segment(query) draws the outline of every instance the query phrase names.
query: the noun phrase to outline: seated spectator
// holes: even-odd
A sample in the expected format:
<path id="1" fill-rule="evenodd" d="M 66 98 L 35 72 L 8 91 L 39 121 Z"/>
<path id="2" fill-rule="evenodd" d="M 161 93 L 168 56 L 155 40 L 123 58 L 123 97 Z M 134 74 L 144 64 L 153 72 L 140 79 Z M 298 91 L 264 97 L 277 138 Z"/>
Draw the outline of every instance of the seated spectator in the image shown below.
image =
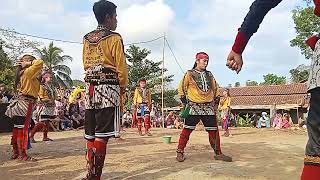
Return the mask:
<path id="1" fill-rule="evenodd" d="M 64 111 L 60 113 L 57 118 L 59 120 L 56 122 L 59 122 L 59 126 L 60 128 L 58 129 L 64 130 L 68 130 L 72 128 L 72 121 L 71 121 L 66 113 L 66 111 Z"/>
<path id="2" fill-rule="evenodd" d="M 80 116 L 84 118 L 85 116 L 85 107 L 84 100 L 80 100 L 82 101 L 79 101 L 79 110 Z"/>
<path id="3" fill-rule="evenodd" d="M 174 124 L 175 128 L 178 129 L 182 129 L 183 127 L 183 122 L 182 122 L 180 117 L 178 115 L 175 119 Z"/>
<path id="4" fill-rule="evenodd" d="M 9 103 L 9 101 L 6 95 L 4 94 L 2 94 L 1 93 L 0 98 L 1 103 Z"/>
<path id="5" fill-rule="evenodd" d="M 61 128 L 63 131 L 67 130 L 71 130 L 72 128 L 72 121 L 70 119 L 64 118 L 65 119 L 60 119 L 60 124 Z"/>
<path id="6" fill-rule="evenodd" d="M 290 119 L 291 119 L 289 114 L 285 113 L 284 114 L 282 120 L 282 128 L 285 128 L 286 129 L 291 127 L 291 124 Z"/>
<path id="7" fill-rule="evenodd" d="M 254 113 L 252 117 L 251 118 L 250 123 L 251 123 L 253 127 L 257 127 L 258 125 L 259 115 L 258 117 L 257 113 Z"/>
<path id="8" fill-rule="evenodd" d="M 157 110 L 155 105 L 154 100 L 152 100 L 151 107 L 150 115 L 152 126 L 155 127 L 157 114 Z"/>
<path id="9" fill-rule="evenodd" d="M 155 123 L 155 127 L 162 127 L 163 125 L 163 118 L 161 116 L 157 116 L 156 119 Z"/>
<path id="10" fill-rule="evenodd" d="M 270 128 L 270 121 L 269 117 L 268 117 L 266 112 L 262 112 L 262 117 L 259 119 L 258 124 L 258 128 L 264 127 L 269 128 Z"/>
<path id="11" fill-rule="evenodd" d="M 175 127 L 174 124 L 175 118 L 173 112 L 171 112 L 173 111 L 169 112 L 168 116 L 166 118 L 166 127 L 170 129 L 174 128 Z"/>
<path id="12" fill-rule="evenodd" d="M 60 97 L 58 97 L 56 101 L 55 99 L 55 114 L 57 117 L 60 113 L 60 112 L 64 110 L 64 104 L 62 102 Z"/>
<path id="13" fill-rule="evenodd" d="M 281 129 L 282 125 L 282 115 L 280 113 L 276 113 L 276 115 L 273 121 L 273 123 L 272 127 L 276 129 Z"/>
<path id="14" fill-rule="evenodd" d="M 82 128 L 84 125 L 84 118 L 80 116 L 80 114 L 76 111 L 77 112 L 73 112 L 75 113 L 71 116 L 72 126 L 74 129 Z"/>
<path id="15" fill-rule="evenodd" d="M 8 98 L 7 100 L 5 95 L 4 97 L 4 91 L 5 89 L 4 84 L 0 84 L 0 103 L 8 103 Z"/>
<path id="16" fill-rule="evenodd" d="M 299 127 L 301 128 L 306 129 L 306 121 L 301 117 L 300 116 L 298 123 L 299 121 Z"/>
<path id="17" fill-rule="evenodd" d="M 131 127 L 132 120 L 133 116 L 130 112 L 129 109 L 123 116 L 123 125 L 122 123 L 123 127 L 127 128 Z"/>

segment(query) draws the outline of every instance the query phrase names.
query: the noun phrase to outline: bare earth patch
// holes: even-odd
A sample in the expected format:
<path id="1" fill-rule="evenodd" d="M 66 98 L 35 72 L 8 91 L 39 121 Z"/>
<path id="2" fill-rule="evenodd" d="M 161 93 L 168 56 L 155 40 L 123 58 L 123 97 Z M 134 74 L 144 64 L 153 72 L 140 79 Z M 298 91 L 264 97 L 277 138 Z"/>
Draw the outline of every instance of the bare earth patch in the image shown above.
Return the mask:
<path id="1" fill-rule="evenodd" d="M 303 166 L 304 149 L 307 139 L 307 133 L 301 130 L 273 130 L 245 128 L 232 129 L 233 136 L 228 138 L 221 136 L 222 151 L 226 154 L 232 156 L 234 161 L 230 163 L 215 161 L 213 151 L 209 145 L 207 133 L 204 131 L 194 131 L 186 148 L 186 161 L 182 163 L 175 162 L 177 141 L 178 141 L 180 130 L 152 129 L 153 136 L 149 137 L 145 136 L 142 137 L 138 136 L 136 130 L 130 129 L 123 133 L 123 137 L 126 141 L 119 141 L 111 140 L 108 146 L 108 152 L 104 170 L 103 179 L 150 179 L 181 180 L 196 179 L 241 180 L 253 179 L 270 180 L 282 179 L 298 180 Z M 9 144 L 10 140 L 10 134 L 0 134 L 0 179 L 29 180 L 60 180 L 79 179 L 85 174 L 84 141 L 82 137 L 83 131 L 70 131 L 66 132 L 49 133 L 49 137 L 55 140 L 54 142 L 42 142 L 42 133 L 37 133 L 35 139 L 40 141 L 32 146 L 34 147 L 28 153 L 39 160 L 36 162 L 21 163 L 15 160 L 10 160 L 11 149 Z M 172 144 L 164 144 L 161 137 L 165 135 L 172 135 Z"/>

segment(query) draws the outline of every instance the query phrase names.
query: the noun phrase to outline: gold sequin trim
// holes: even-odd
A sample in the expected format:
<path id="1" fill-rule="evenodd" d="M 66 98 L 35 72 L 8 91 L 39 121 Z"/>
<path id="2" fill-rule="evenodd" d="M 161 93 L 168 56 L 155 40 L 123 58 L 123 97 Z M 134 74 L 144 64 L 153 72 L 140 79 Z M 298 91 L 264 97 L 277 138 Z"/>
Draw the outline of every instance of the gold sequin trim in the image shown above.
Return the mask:
<path id="1" fill-rule="evenodd" d="M 310 156 L 306 155 L 304 159 L 305 162 L 311 163 L 315 163 L 320 164 L 320 156 Z"/>

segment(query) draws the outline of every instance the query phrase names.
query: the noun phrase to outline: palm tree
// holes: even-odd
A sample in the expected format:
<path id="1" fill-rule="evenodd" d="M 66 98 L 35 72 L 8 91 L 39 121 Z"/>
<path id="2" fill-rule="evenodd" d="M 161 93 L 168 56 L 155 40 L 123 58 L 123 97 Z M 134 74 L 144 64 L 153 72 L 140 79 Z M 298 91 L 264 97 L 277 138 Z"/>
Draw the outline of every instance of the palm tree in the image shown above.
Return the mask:
<path id="1" fill-rule="evenodd" d="M 53 45 L 53 42 L 51 42 L 48 47 L 45 47 L 41 49 L 36 50 L 39 54 L 44 62 L 48 71 L 52 72 L 53 76 L 53 82 L 56 87 L 59 86 L 64 88 L 72 86 L 72 80 L 70 76 L 71 74 L 71 69 L 67 66 L 63 64 L 64 62 L 68 61 L 72 61 L 73 59 L 71 56 L 67 55 L 60 55 L 64 52 L 63 51 L 62 49 Z"/>

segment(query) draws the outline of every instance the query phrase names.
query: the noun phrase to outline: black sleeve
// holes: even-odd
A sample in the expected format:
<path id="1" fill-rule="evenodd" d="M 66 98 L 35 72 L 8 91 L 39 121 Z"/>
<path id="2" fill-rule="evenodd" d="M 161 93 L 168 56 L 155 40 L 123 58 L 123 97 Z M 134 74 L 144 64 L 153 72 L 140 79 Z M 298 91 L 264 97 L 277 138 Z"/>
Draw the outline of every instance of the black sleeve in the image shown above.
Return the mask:
<path id="1" fill-rule="evenodd" d="M 250 7 L 250 9 L 245 18 L 239 30 L 240 32 L 245 34 L 248 38 L 248 39 L 257 31 L 265 16 L 270 10 L 278 5 L 282 0 L 255 0 Z"/>

